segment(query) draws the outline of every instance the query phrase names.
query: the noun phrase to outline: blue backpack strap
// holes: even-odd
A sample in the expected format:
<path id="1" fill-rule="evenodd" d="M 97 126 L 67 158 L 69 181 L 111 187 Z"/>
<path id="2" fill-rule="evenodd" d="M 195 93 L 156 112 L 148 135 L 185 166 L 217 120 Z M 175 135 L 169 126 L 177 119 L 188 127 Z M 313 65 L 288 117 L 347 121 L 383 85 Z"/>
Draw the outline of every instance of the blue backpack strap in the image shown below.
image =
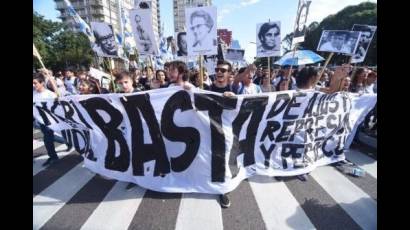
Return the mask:
<path id="1" fill-rule="evenodd" d="M 77 76 L 74 80 L 74 87 L 78 87 L 79 80 Z"/>
<path id="2" fill-rule="evenodd" d="M 255 85 L 257 90 L 257 93 L 261 93 L 262 91 L 259 85 Z"/>
<path id="3" fill-rule="evenodd" d="M 241 85 L 240 88 L 238 92 L 238 94 L 242 94 L 244 89 L 244 85 L 241 81 Z"/>

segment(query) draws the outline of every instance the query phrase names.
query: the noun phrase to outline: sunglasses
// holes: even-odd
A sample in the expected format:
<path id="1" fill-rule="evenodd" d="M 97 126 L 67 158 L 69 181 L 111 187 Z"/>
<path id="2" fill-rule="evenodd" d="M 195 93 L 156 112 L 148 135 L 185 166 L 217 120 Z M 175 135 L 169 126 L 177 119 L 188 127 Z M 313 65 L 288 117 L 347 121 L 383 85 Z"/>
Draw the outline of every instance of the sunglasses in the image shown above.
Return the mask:
<path id="1" fill-rule="evenodd" d="M 215 68 L 215 71 L 216 73 L 220 71 L 222 73 L 224 73 L 228 71 L 227 69 L 221 68 Z"/>

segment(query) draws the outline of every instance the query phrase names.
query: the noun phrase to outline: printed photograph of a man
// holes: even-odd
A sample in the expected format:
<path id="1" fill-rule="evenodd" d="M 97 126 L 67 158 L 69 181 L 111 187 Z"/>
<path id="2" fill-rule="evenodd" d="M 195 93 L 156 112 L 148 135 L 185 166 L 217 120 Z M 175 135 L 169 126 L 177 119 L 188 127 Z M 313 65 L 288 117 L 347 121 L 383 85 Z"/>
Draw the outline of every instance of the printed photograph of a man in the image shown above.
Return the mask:
<path id="1" fill-rule="evenodd" d="M 266 23 L 258 24 L 257 27 L 257 57 L 278 56 L 280 56 L 281 40 L 280 32 L 281 30 L 280 26 L 280 22 L 268 22 Z"/>
<path id="2" fill-rule="evenodd" d="M 293 44 L 303 42 L 306 30 L 306 23 L 309 10 L 309 8 L 311 1 L 301 0 L 300 0 L 297 17 L 296 23 L 296 27 L 294 33 L 293 41 L 292 42 Z"/>
<path id="3" fill-rule="evenodd" d="M 356 63 L 363 62 L 365 58 L 368 49 L 375 33 L 377 28 L 376 26 L 366 25 L 360 25 L 356 24 L 354 25 L 353 26 L 352 31 L 360 31 L 361 33 L 358 46 L 352 58 L 352 63 Z"/>
<path id="4" fill-rule="evenodd" d="M 351 55 L 353 54 L 358 43 L 359 42 L 360 32 L 352 31 L 329 31 L 323 30 L 321 38 L 317 50 L 320 51 L 340 53 Z"/>
<path id="5" fill-rule="evenodd" d="M 186 18 L 187 38 L 188 54 L 189 56 L 204 55 L 211 55 L 217 53 L 217 47 L 216 18 L 216 7 L 199 7 L 195 8 L 186 8 Z"/>
<path id="6" fill-rule="evenodd" d="M 95 43 L 91 46 L 95 53 L 96 52 L 98 56 L 109 57 L 118 56 L 118 47 L 116 43 L 112 26 L 106 23 L 98 22 L 91 22 L 91 28 L 93 32 L 95 39 Z"/>
<path id="7" fill-rule="evenodd" d="M 177 52 L 177 56 L 187 56 L 188 52 L 187 49 L 186 32 L 179 32 L 177 35 L 177 46 L 178 50 Z"/>
<path id="8" fill-rule="evenodd" d="M 226 57 L 224 57 L 228 60 L 235 61 L 239 61 L 243 60 L 244 56 L 244 54 L 245 50 L 241 49 L 227 49 L 226 53 Z"/>
<path id="9" fill-rule="evenodd" d="M 159 47 L 158 34 L 153 28 L 152 19 L 152 13 L 150 9 L 144 9 L 140 7 L 140 8 L 129 10 L 129 14 L 133 35 L 139 54 L 146 55 L 157 55 L 159 51 Z"/>

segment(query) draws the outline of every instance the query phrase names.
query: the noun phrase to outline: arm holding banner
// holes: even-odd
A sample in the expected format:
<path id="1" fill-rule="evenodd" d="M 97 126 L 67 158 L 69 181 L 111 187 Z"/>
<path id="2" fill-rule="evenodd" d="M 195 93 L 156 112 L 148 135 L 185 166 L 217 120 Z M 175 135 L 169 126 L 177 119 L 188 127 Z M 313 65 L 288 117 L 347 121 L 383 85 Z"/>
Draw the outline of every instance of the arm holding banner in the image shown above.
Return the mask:
<path id="1" fill-rule="evenodd" d="M 329 87 L 322 88 L 321 91 L 327 93 L 334 93 L 340 91 L 342 80 L 347 77 L 350 69 L 351 69 L 351 66 L 348 64 L 344 64 L 341 66 L 337 67 L 333 76 L 330 81 L 330 83 Z"/>

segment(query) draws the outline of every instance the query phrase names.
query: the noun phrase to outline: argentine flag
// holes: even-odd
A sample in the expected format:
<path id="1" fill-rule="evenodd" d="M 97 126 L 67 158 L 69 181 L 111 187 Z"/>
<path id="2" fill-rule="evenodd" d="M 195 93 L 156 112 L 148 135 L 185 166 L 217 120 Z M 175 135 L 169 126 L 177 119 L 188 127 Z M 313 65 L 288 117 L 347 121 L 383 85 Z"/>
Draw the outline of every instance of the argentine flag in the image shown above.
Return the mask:
<path id="1" fill-rule="evenodd" d="M 65 3 L 67 15 L 70 17 L 73 22 L 72 26 L 76 29 L 75 30 L 83 33 L 89 38 L 90 42 L 94 42 L 95 40 L 94 36 L 89 25 L 81 18 L 75 10 L 74 8 L 68 0 L 64 0 L 63 2 Z"/>

